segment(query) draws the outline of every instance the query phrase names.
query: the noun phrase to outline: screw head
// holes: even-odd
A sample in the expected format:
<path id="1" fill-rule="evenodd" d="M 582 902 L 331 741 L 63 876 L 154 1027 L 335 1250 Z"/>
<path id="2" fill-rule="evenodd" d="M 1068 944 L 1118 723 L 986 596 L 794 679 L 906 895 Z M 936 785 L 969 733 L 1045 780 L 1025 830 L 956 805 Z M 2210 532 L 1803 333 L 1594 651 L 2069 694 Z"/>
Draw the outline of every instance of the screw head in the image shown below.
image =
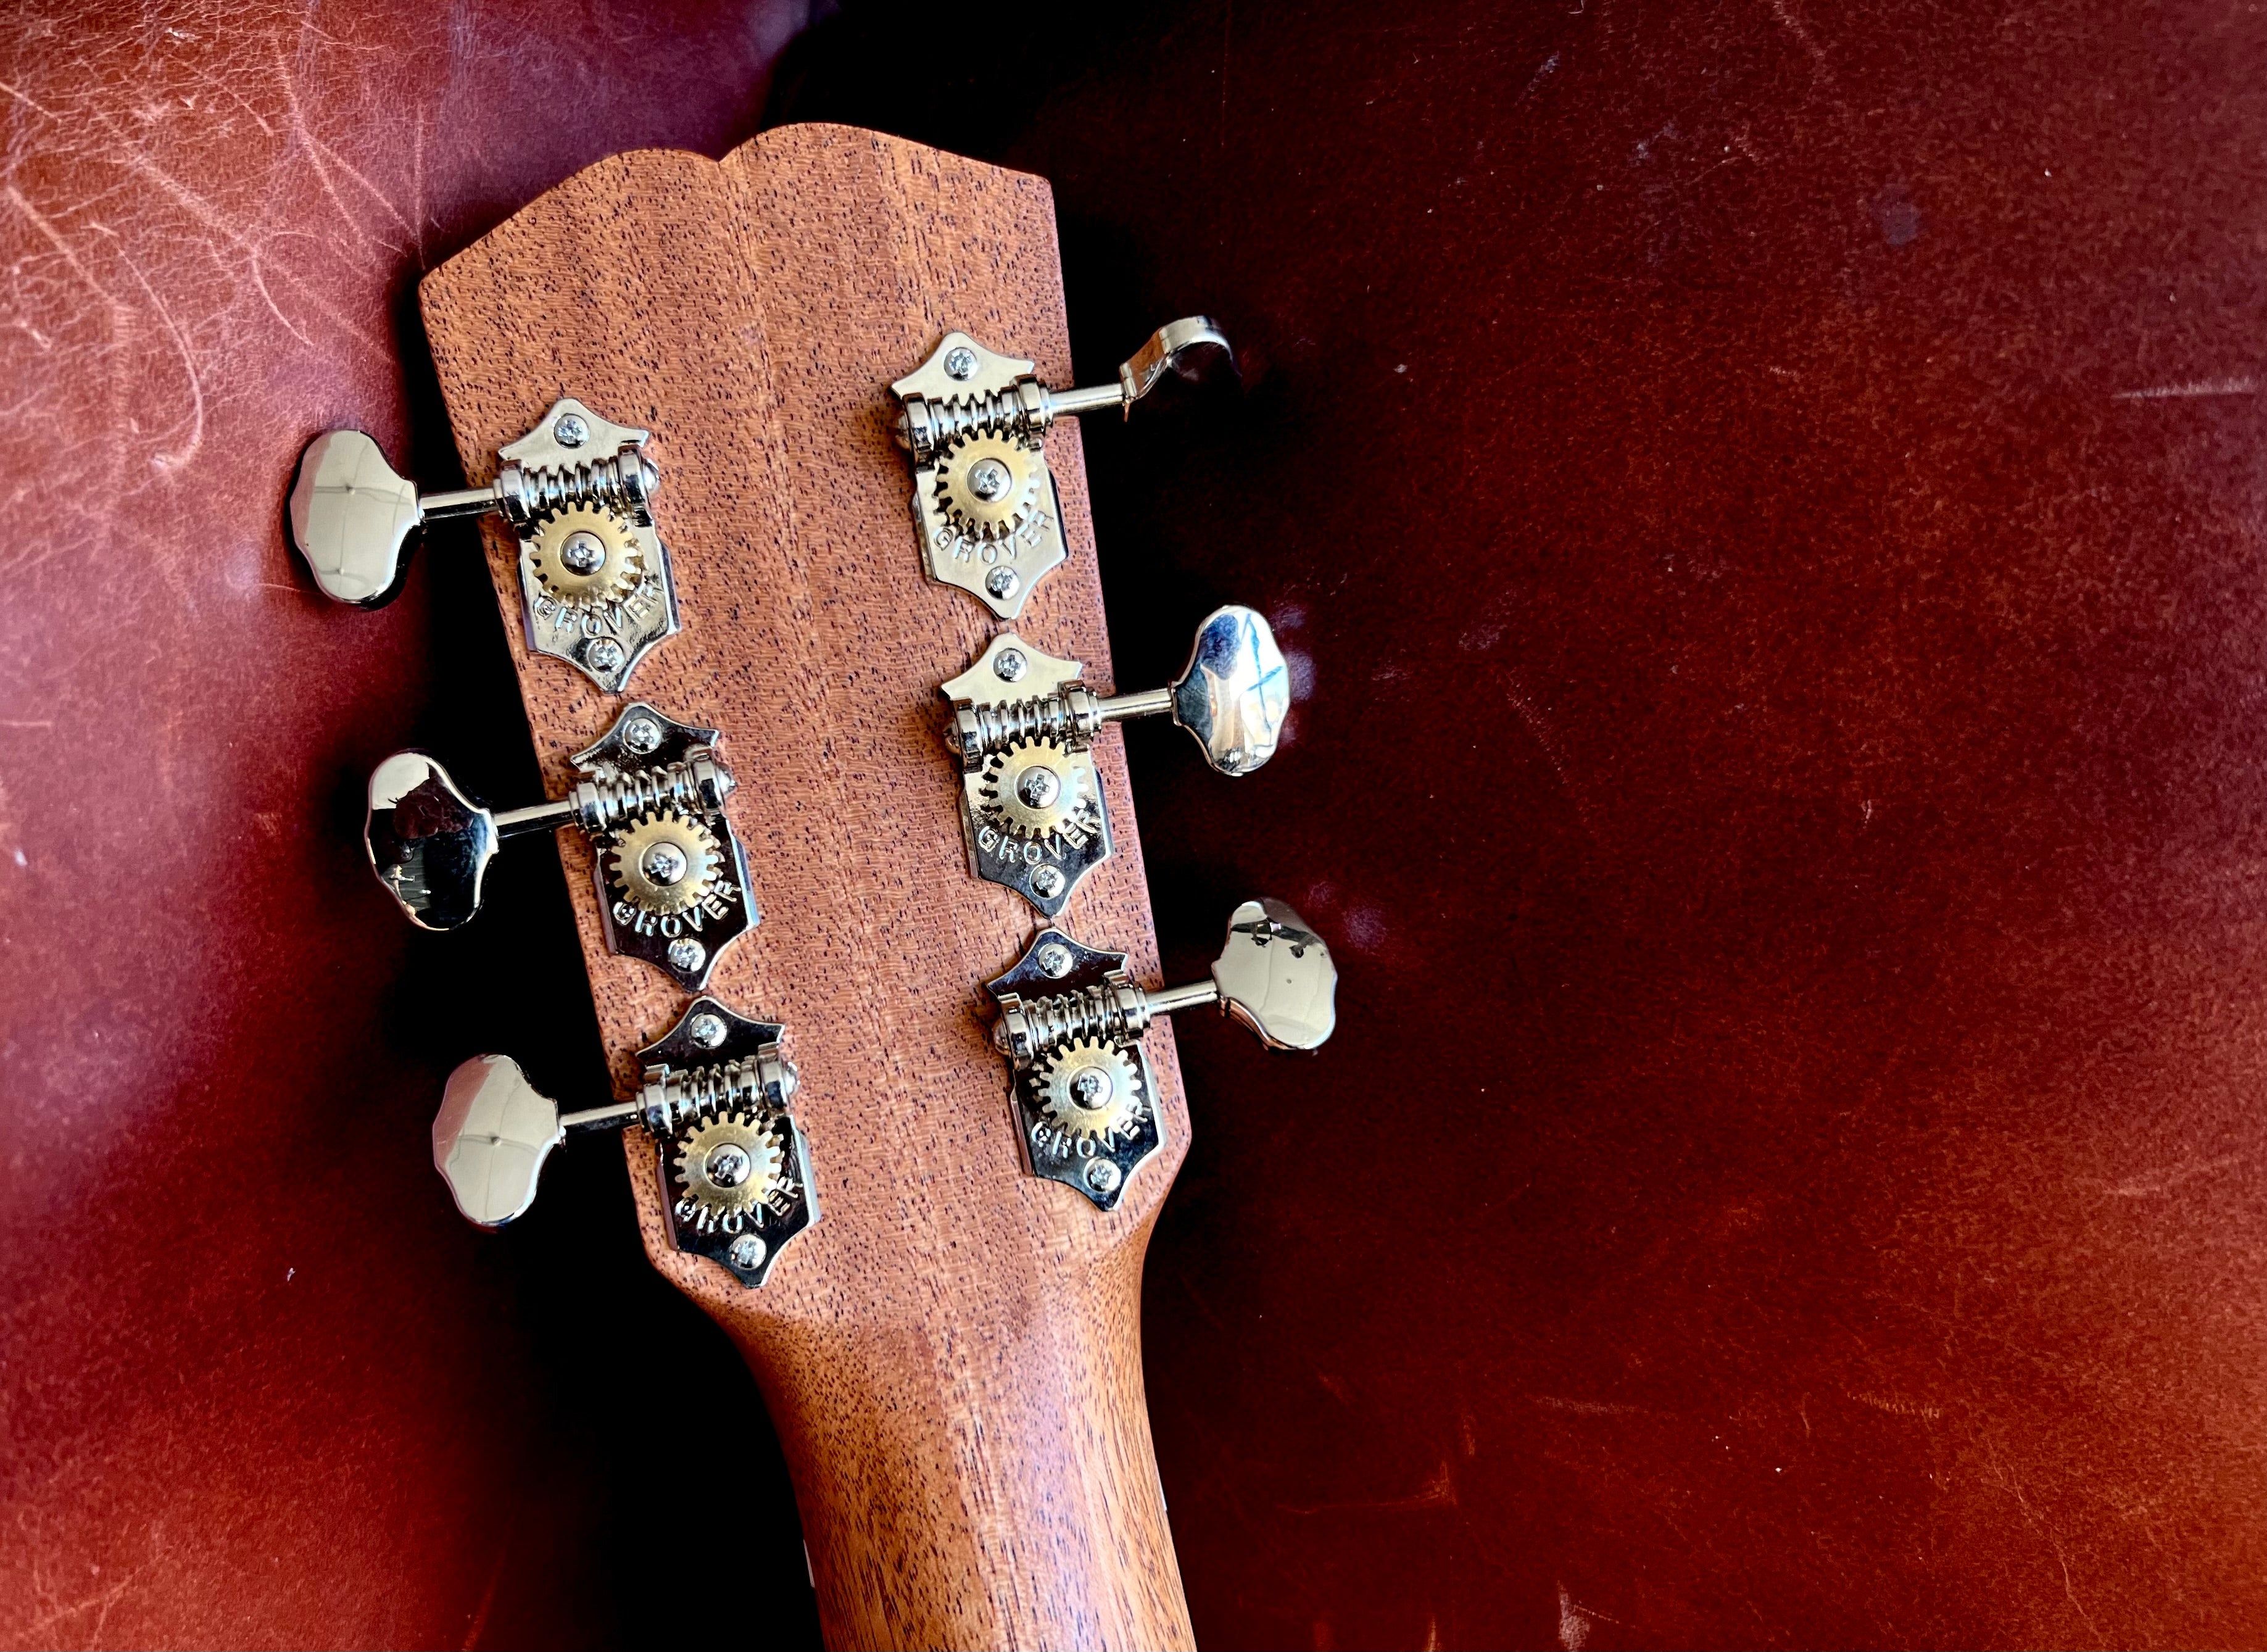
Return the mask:
<path id="1" fill-rule="evenodd" d="M 1074 964 L 1073 955 L 1068 947 L 1060 943 L 1049 943 L 1039 949 L 1035 960 L 1042 973 L 1053 979 L 1060 979 L 1069 973 Z"/>
<path id="2" fill-rule="evenodd" d="M 1081 1107 L 1090 1111 L 1100 1108 L 1111 1098 L 1113 1086 L 1109 1075 L 1098 1068 L 1087 1068 L 1072 1076 L 1067 1086 L 1071 1098 Z"/>
<path id="3" fill-rule="evenodd" d="M 1018 681 L 1025 675 L 1029 668 L 1028 657 L 1018 650 L 1009 649 L 1001 650 L 994 658 L 994 673 L 1002 680 L 1011 682 Z"/>
<path id="4" fill-rule="evenodd" d="M 706 949 L 701 943 L 686 936 L 671 942 L 666 951 L 666 959 L 671 967 L 682 973 L 689 973 L 698 971 L 708 958 Z"/>
<path id="5" fill-rule="evenodd" d="M 584 420 L 574 414 L 563 415 L 554 424 L 553 433 L 554 439 L 560 445 L 569 448 L 580 447 L 589 437 L 589 428 Z"/>
<path id="6" fill-rule="evenodd" d="M 560 560 L 571 573 L 585 576 L 594 573 L 603 566 L 606 559 L 606 549 L 603 541 L 595 534 L 587 531 L 579 530 L 567 536 L 560 548 Z"/>
<path id="7" fill-rule="evenodd" d="M 1030 881 L 1033 891 L 1043 899 L 1052 899 L 1060 893 L 1064 886 L 1064 875 L 1056 866 L 1042 864 L 1032 872 Z"/>
<path id="8" fill-rule="evenodd" d="M 704 1171 L 708 1180 L 719 1187 L 732 1188 L 741 1186 L 748 1179 L 753 1167 L 750 1155 L 737 1144 L 725 1143 L 713 1149 L 705 1162 Z"/>
<path id="9" fill-rule="evenodd" d="M 1011 478 L 1007 466 L 998 459 L 987 458 L 972 467 L 968 475 L 969 488 L 979 499 L 988 503 L 996 501 L 1007 492 Z"/>
<path id="10" fill-rule="evenodd" d="M 1055 801 L 1061 790 L 1061 780 L 1052 769 L 1035 765 L 1023 770 L 1016 782 L 1016 795 L 1026 806 L 1035 809 L 1045 809 Z"/>
<path id="11" fill-rule="evenodd" d="M 689 869 L 688 858 L 678 845 L 663 842 L 651 845 L 642 858 L 642 866 L 645 875 L 657 884 L 665 886 L 673 885 L 683 879 Z"/>
<path id="12" fill-rule="evenodd" d="M 721 1045 L 728 1031 L 722 1017 L 712 1012 L 703 1012 L 693 1018 L 688 1030 L 691 1039 L 701 1047 L 713 1049 Z"/>
<path id="13" fill-rule="evenodd" d="M 624 650 L 619 642 L 609 637 L 601 636 L 591 641 L 585 651 L 586 661 L 591 669 L 601 673 L 611 673 L 620 669 L 625 659 Z"/>
<path id="14" fill-rule="evenodd" d="M 765 1240 L 752 1234 L 745 1234 L 735 1239 L 729 1248 L 728 1255 L 732 1266 L 745 1271 L 752 1270 L 761 1265 L 768 1252 Z"/>
<path id="15" fill-rule="evenodd" d="M 1106 1196 L 1117 1191 L 1124 1177 L 1115 1163 L 1104 1159 L 1097 1159 L 1089 1163 L 1083 1173 L 1083 1178 L 1088 1187 L 1097 1193 Z"/>
<path id="16" fill-rule="evenodd" d="M 1003 599 L 1012 597 L 1020 587 L 1020 576 L 1012 569 L 1003 566 L 995 566 L 987 576 L 985 582 L 987 591 L 994 597 Z"/>
<path id="17" fill-rule="evenodd" d="M 631 720 L 624 728 L 622 737 L 624 745 L 632 752 L 640 754 L 646 754 L 657 750 L 663 738 L 660 724 L 650 717 L 640 716 Z"/>
<path id="18" fill-rule="evenodd" d="M 958 346 L 948 352 L 944 359 L 943 367 L 948 376 L 957 381 L 964 381 L 972 377 L 979 364 L 973 350 L 965 346 Z"/>

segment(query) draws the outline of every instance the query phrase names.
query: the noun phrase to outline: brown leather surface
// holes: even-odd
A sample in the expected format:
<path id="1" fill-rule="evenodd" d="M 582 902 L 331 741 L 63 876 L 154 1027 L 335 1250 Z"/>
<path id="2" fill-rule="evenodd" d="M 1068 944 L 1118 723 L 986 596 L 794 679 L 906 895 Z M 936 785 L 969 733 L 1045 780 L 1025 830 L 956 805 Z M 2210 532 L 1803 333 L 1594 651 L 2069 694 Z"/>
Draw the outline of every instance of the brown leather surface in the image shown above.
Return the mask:
<path id="1" fill-rule="evenodd" d="M 362 614 L 322 601 L 283 543 L 282 510 L 298 447 L 326 425 L 360 423 L 429 486 L 455 485 L 456 460 L 413 309 L 417 276 L 564 176 L 625 146 L 676 143 L 718 153 L 755 128 L 769 67 L 799 8 L 549 4 L 483 11 L 348 3 L 301 13 L 260 6 L 18 10 L 1 28 L 1 400 L 14 526 L 0 553 L 0 1641 L 20 1645 L 393 1646 L 620 1644 L 683 1604 L 651 1529 L 732 1531 L 737 1574 L 787 1640 L 817 1634 L 786 1474 L 761 1424 L 717 1442 L 707 1397 L 745 1409 L 753 1388 L 725 1339 L 645 1265 L 619 1155 L 561 1155 L 527 1236 L 487 1243 L 458 1218 L 432 1169 L 427 1133 L 439 1082 L 463 1055 L 508 1044 L 554 1096 L 604 1091 L 605 1074 L 558 862 L 515 849 L 496 868 L 481 921 L 451 936 L 415 935 L 373 887 L 358 840 L 363 776 L 390 748 L 422 744 L 499 804 L 532 799 L 539 779 L 475 536 L 461 525 L 435 537 L 393 606 Z"/>
<path id="2" fill-rule="evenodd" d="M 1268 887 L 1330 934 L 1344 970 L 1339 1038 L 1294 1076 L 1223 1026 L 1180 1029 L 1196 1140 L 1151 1252 L 1145 1325 L 1157 1442 L 1200 1641 L 1217 1646 L 2257 1643 L 2267 1637 L 2267 599 L 2261 385 L 2267 384 L 2267 29 L 2226 10 L 1735 4 L 1363 5 L 1196 7 L 1001 62 L 1000 82 L 935 89 L 928 53 L 875 14 L 782 75 L 787 114 L 886 121 L 935 142 L 969 129 L 1056 183 L 1075 351 L 1090 378 L 1163 315 L 1213 307 L 1253 358 L 1253 394 L 1192 434 L 1165 419 L 1086 438 L 1119 680 L 1162 679 L 1195 615 L 1229 598 L 1273 613 L 1312 673 L 1292 745 L 1248 782 L 1216 782 L 1175 731 L 1137 723 L 1127 737 L 1169 973 L 1199 966 L 1227 899 Z"/>
<path id="3" fill-rule="evenodd" d="M 1310 674 L 1293 744 L 1247 782 L 1211 776 L 1170 729 L 1127 733 L 1169 974 L 1201 966 L 1229 899 L 1265 887 L 1329 930 L 1345 970 L 1339 1038 L 1313 1062 L 1267 1059 L 1227 1026 L 1182 1028 L 1195 1143 L 1152 1251 L 1145 1325 L 1156 1439 L 1200 1641 L 1216 1645 L 2257 1643 L 2267 1636 L 2263 741 L 2267 25 L 2227 8 L 1578 4 L 1524 12 L 1456 0 L 1420 8 L 1192 6 L 1126 20 L 860 11 L 808 36 L 774 113 L 875 124 L 1051 176 L 1062 220 L 1074 348 L 1092 376 L 1163 314 L 1211 308 L 1247 347 L 1248 398 L 1086 438 L 1120 681 L 1169 675 L 1196 615 L 1230 597 L 1271 612 Z M 415 943 L 367 885 L 351 835 L 367 763 L 416 739 L 499 797 L 533 783 L 469 540 L 451 535 L 379 616 L 326 610 L 291 568 L 275 522 L 304 435 L 350 416 L 398 447 L 422 347 L 390 321 L 417 269 L 598 154 L 664 141 L 718 153 L 751 128 L 769 34 L 750 18 L 554 8 L 489 13 L 17 17 L 5 30 L 6 449 L 18 511 L 0 618 L 0 951 L 7 1182 L 0 1209 L 0 1636 L 33 1643 L 620 1640 L 728 1575 L 768 1604 L 752 1640 L 810 1634 L 791 1512 L 767 1441 L 720 1468 L 696 1399 L 750 1392 L 729 1349 L 642 1264 L 619 1168 L 569 1156 L 525 1230 L 490 1243 L 459 1229 L 424 1160 L 438 1076 L 515 1019 L 552 1030 L 531 1069 L 561 1093 L 601 1071 L 556 870 L 506 865 L 480 926 Z M 737 1522 L 730 1572 L 689 1533 L 719 1509 Z M 418 413 L 423 474 L 446 476 L 445 422 Z"/>

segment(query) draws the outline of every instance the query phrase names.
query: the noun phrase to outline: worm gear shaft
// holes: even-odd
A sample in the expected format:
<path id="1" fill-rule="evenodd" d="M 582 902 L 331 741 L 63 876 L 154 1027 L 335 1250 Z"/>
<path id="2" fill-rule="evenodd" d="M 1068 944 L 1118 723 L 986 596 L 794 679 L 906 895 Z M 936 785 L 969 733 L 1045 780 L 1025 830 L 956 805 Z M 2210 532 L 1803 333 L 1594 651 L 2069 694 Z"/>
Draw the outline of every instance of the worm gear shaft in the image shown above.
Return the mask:
<path id="1" fill-rule="evenodd" d="M 681 813 L 648 813 L 623 830 L 605 854 L 608 879 L 625 899 L 643 911 L 664 916 L 686 911 L 705 899 L 722 876 L 724 855 L 715 837 L 700 822 Z"/>

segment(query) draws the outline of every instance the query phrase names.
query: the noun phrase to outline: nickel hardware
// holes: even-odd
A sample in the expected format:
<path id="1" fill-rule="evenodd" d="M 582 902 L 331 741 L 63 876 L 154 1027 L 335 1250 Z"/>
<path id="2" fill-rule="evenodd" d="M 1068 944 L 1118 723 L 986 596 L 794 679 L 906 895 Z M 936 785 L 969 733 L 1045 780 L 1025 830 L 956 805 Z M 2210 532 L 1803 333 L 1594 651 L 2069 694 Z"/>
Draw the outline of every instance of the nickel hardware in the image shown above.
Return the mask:
<path id="1" fill-rule="evenodd" d="M 1232 351 L 1216 323 L 1201 316 L 1179 319 L 1159 329 L 1120 369 L 1117 383 L 1057 392 L 1036 378 L 1033 362 L 999 355 L 962 332 L 950 332 L 920 368 L 891 385 L 902 407 L 894 432 L 913 463 L 913 515 L 928 577 L 967 591 L 1002 619 L 1015 620 L 1033 587 L 1067 556 L 1054 481 L 1043 441 L 1056 419 L 1120 408 L 1127 415 L 1168 373 L 1195 379 L 1214 361 L 1233 365 Z"/>
<path id="2" fill-rule="evenodd" d="M 389 600 L 401 584 L 407 536 L 426 522 L 496 512 L 516 531 L 525 625 L 531 650 L 569 662 L 608 693 L 620 693 L 643 654 L 681 628 L 668 554 L 656 531 L 649 506 L 659 483 L 657 467 L 641 453 L 649 432 L 612 423 L 571 398 L 559 400 L 529 433 L 498 452 L 503 466 L 487 487 L 425 495 L 392 469 L 374 439 L 360 430 L 334 430 L 315 437 L 302 455 L 290 502 L 290 538 L 324 592 L 338 601 L 372 607 Z"/>
<path id="3" fill-rule="evenodd" d="M 999 635 L 971 669 L 940 686 L 954 712 L 947 738 L 961 766 L 961 817 L 970 865 L 977 876 L 1016 890 L 1051 919 L 1060 912 L 1082 877 L 1113 852 L 1107 809 L 1090 747 L 1104 723 L 1165 714 L 1195 737 L 1212 767 L 1230 776 L 1249 774 L 1266 762 L 1277 746 L 1288 706 L 1288 673 L 1266 619 L 1251 609 L 1230 606 L 1214 611 L 1200 627 L 1185 671 L 1167 687 L 1119 696 L 1099 696 L 1085 686 L 1082 663 L 1044 655 L 1011 632 Z"/>
<path id="4" fill-rule="evenodd" d="M 809 1143 L 788 1109 L 799 1084 L 797 1070 L 783 1055 L 781 1024 L 747 1019 L 706 995 L 696 998 L 668 1034 L 638 1053 L 642 1081 L 635 1099 L 562 1114 L 554 1102 L 534 1089 L 514 1060 L 492 1054 L 465 1061 L 451 1075 L 431 1132 L 435 1163 L 465 1217 L 483 1229 L 498 1230 L 525 1213 L 536 1196 L 539 1177 L 548 1154 L 569 1136 L 639 1126 L 651 1135 L 673 1245 L 721 1263 L 745 1287 L 761 1286 L 783 1244 L 820 1217 L 811 1180 Z"/>
<path id="5" fill-rule="evenodd" d="M 718 731 L 680 724 L 642 702 L 630 705 L 604 738 L 570 760 L 583 776 L 561 799 L 498 812 L 472 802 L 437 760 L 417 751 L 399 753 L 380 764 L 370 777 L 364 841 L 373 870 L 411 921 L 428 929 L 451 929 L 470 920 L 481 906 L 485 872 L 503 839 L 573 826 L 588 834 L 595 848 L 594 870 L 609 950 L 654 964 L 690 991 L 701 988 L 724 947 L 760 921 L 749 888 L 745 855 L 723 810 L 737 782 L 715 753 Z"/>
<path id="6" fill-rule="evenodd" d="M 1115 1207 L 1131 1174 L 1162 1146 L 1165 1138 L 1141 1038 L 1155 1017 L 1214 1003 L 1273 1049 L 1313 1051 L 1334 1031 L 1336 971 L 1327 946 L 1287 904 L 1264 897 L 1241 904 L 1230 917 L 1225 947 L 1206 980 L 1151 992 L 1133 984 L 1125 954 L 1091 949 L 1052 927 L 1036 936 L 1015 966 L 987 986 L 1000 1012 L 992 1030 L 994 1045 L 1008 1058 L 1025 1166 L 1035 1175 L 1071 1186 L 1104 1211 Z"/>

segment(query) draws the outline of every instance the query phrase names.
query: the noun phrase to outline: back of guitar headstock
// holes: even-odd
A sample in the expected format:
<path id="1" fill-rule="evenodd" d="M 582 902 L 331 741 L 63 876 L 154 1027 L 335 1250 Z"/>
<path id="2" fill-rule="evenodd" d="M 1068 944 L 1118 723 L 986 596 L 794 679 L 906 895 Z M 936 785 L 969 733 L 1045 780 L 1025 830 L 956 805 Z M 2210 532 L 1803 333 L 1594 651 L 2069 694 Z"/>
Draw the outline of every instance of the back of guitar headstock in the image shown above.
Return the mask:
<path id="1" fill-rule="evenodd" d="M 983 987 L 1023 962 L 1035 1005 L 1059 954 L 1034 942 L 1031 902 L 970 873 L 938 686 L 987 657 L 995 616 L 968 591 L 925 577 L 890 388 L 962 328 L 1067 385 L 1070 368 L 1050 194 L 1045 182 L 858 130 L 817 127 L 769 132 L 719 163 L 659 151 L 618 157 L 569 180 L 426 279 L 425 320 L 467 476 L 480 485 L 561 399 L 640 430 L 661 485 L 649 503 L 684 626 L 636 660 L 629 695 L 681 724 L 713 729 L 737 784 L 721 807 L 745 854 L 759 930 L 700 962 L 714 1004 L 785 1029 L 816 1220 L 762 1256 L 760 1289 L 677 1245 L 651 1140 L 634 1130 L 626 1145 L 649 1253 L 741 1343 L 759 1378 L 792 1466 L 832 1643 L 1186 1645 L 1190 1636 L 1142 1404 L 1138 1314 L 1141 1252 L 1190 1132 L 1170 1030 L 1140 1012 L 1155 1140 L 1126 1176 L 1072 1162 L 1083 1185 L 1031 1173 L 1026 1127 L 985 1019 Z M 562 797 L 591 771 L 573 762 L 618 728 L 625 701 L 532 646 L 527 543 L 501 524 L 488 536 L 492 572 L 550 795 Z M 1017 633 L 1104 688 L 1111 675 L 1075 420 L 1044 433 L 1067 560 L 1013 593 Z M 618 951 L 587 841 L 561 833 L 599 1021 L 625 1097 L 650 1090 L 635 1053 L 689 1026 L 683 979 Z M 1108 804 L 1114 852 L 1063 895 L 1063 934 L 1125 956 L 1115 979 L 1154 980 L 1156 951 L 1120 741 L 1097 726 L 1086 752 Z"/>

